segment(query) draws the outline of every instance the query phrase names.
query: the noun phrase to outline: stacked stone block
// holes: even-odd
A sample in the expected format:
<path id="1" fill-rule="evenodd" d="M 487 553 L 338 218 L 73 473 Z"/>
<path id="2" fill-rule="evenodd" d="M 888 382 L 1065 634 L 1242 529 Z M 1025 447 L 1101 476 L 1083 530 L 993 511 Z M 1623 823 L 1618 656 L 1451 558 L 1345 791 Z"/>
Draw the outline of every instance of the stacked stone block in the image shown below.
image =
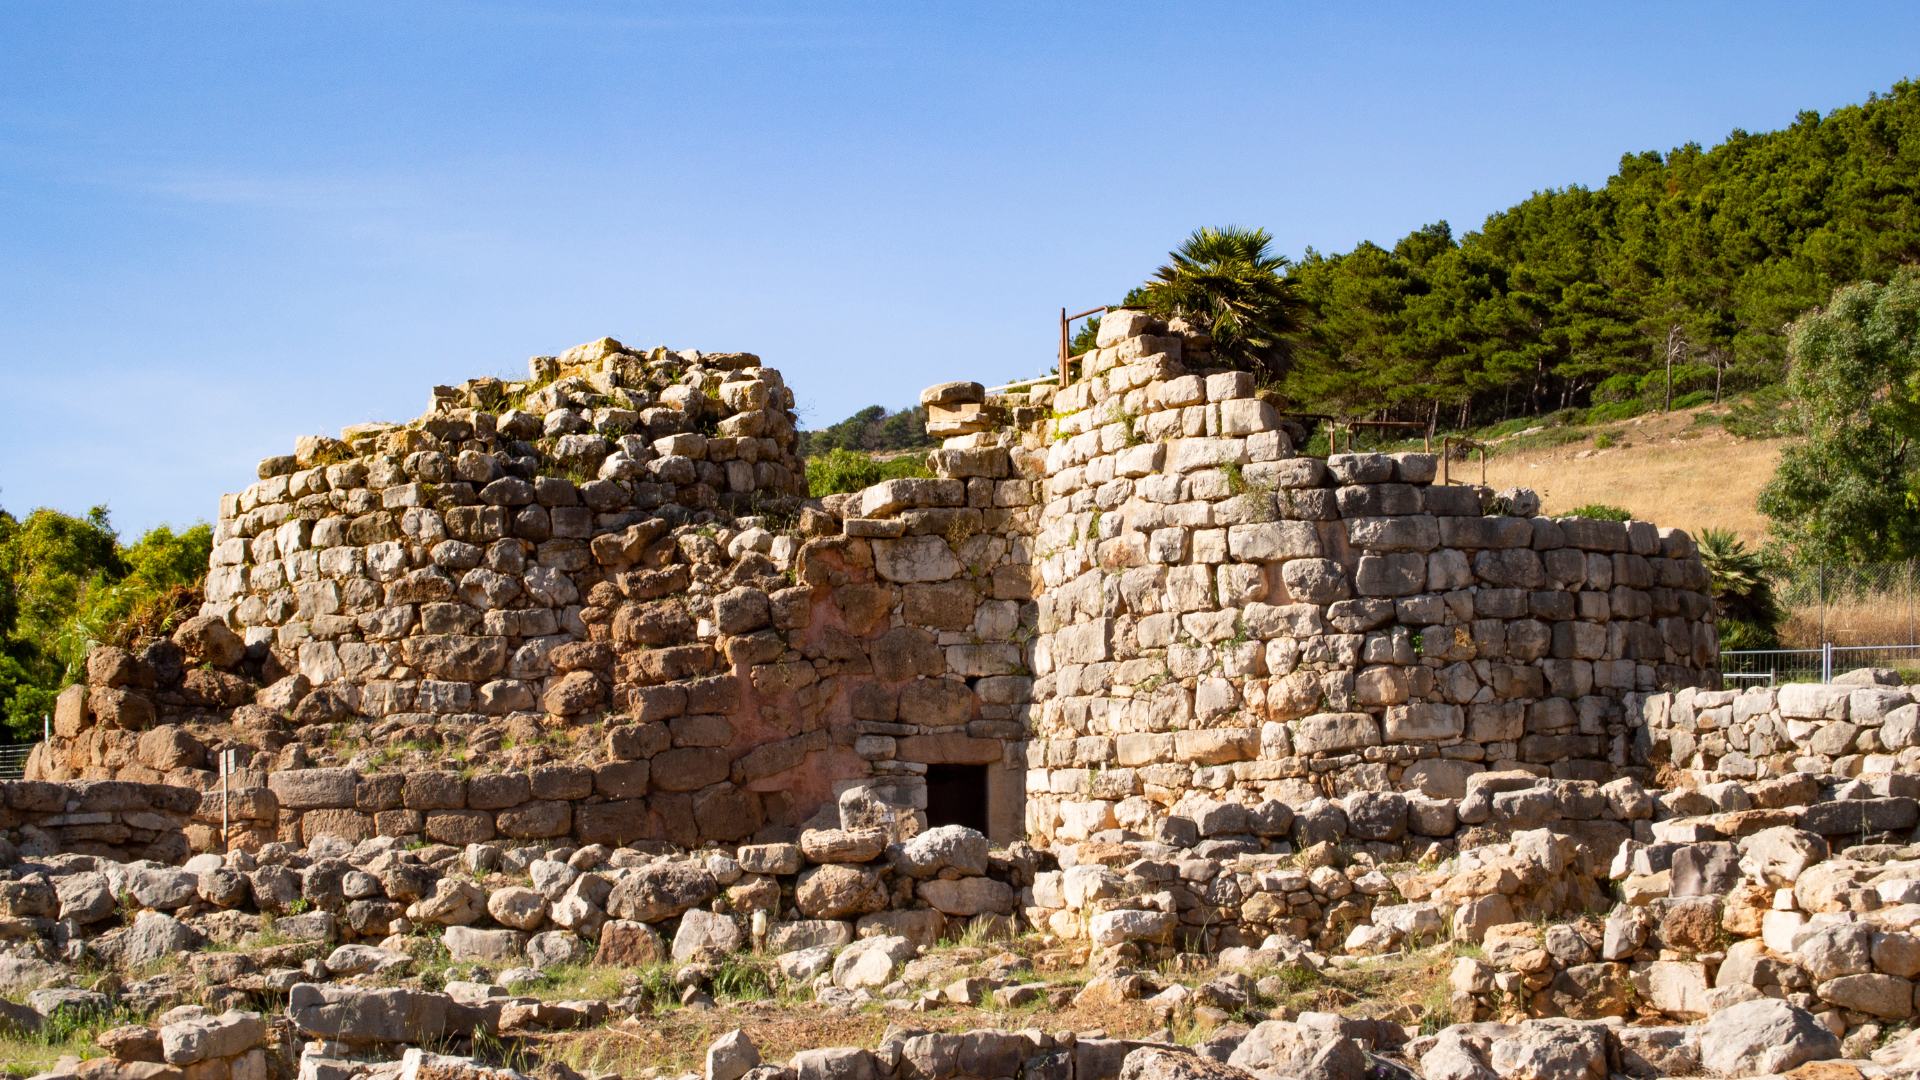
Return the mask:
<path id="1" fill-rule="evenodd" d="M 1649 763 L 1679 770 L 1707 783 L 1722 778 L 1753 779 L 1796 773 L 1849 776 L 1911 775 L 1920 763 L 1920 707 L 1911 688 L 1899 686 L 1806 683 L 1730 690 L 1688 689 L 1639 697 L 1633 714 L 1642 740 L 1639 751 Z"/>
<path id="2" fill-rule="evenodd" d="M 1104 321 L 1084 379 L 1054 393 L 1045 490 L 1033 545 L 1040 584 L 1035 737 L 1029 748 L 1029 831 L 1036 839 L 1072 842 L 1120 829 L 1144 835 L 1191 799 L 1302 802 L 1354 790 L 1420 789 L 1458 796 L 1467 777 L 1486 768 L 1532 767 L 1561 777 L 1603 779 L 1627 762 L 1627 696 L 1708 679 L 1717 655 L 1705 573 L 1686 534 L 1649 525 L 1526 516 L 1528 495 L 1502 502 L 1480 487 L 1435 484 L 1436 458 L 1425 454 L 1342 454 L 1324 461 L 1295 454 L 1280 413 L 1244 372 L 1186 372 L 1180 339 L 1140 312 L 1114 312 Z"/>
<path id="3" fill-rule="evenodd" d="M 189 853 L 185 827 L 200 798 L 193 791 L 174 787 L 117 781 L 98 781 L 70 784 L 27 780 L 0 782 L 0 844 L 8 845 L 13 853 L 31 856 L 70 852 L 120 859 L 148 859 L 177 863 Z"/>
<path id="4" fill-rule="evenodd" d="M 1428 454 L 1300 456 L 1296 427 L 1244 372 L 1208 370 L 1205 339 L 1131 311 L 1112 312 L 1072 384 L 1031 383 L 989 396 L 978 383 L 942 383 L 922 395 L 944 444 L 927 456 L 933 474 L 805 503 L 784 381 L 748 354 L 634 353 L 608 339 L 533 363 L 532 379 L 436 389 L 433 411 L 412 425 L 363 425 L 262 464 L 262 481 L 224 503 L 204 612 L 167 641 L 95 653 L 86 684 L 63 695 L 54 740 L 34 757 L 35 776 L 140 779 L 214 790 L 221 751 L 238 747 L 243 774 L 231 799 L 206 799 L 191 831 L 197 845 L 302 842 L 319 835 L 703 844 L 790 837 L 850 787 L 869 784 L 900 805 L 925 809 L 930 768 L 984 768 L 993 838 L 1053 844 L 1158 836 L 1172 817 L 1197 823 L 1204 840 L 1269 839 L 1235 820 L 1362 792 L 1419 795 L 1364 841 L 1444 840 L 1455 828 L 1440 808 L 1489 769 L 1600 781 L 1628 763 L 1625 698 L 1709 681 L 1716 653 L 1704 572 L 1686 535 L 1653 526 L 1531 517 L 1530 495 L 1437 483 Z M 384 749 L 423 746 L 442 759 L 401 775 Z"/>

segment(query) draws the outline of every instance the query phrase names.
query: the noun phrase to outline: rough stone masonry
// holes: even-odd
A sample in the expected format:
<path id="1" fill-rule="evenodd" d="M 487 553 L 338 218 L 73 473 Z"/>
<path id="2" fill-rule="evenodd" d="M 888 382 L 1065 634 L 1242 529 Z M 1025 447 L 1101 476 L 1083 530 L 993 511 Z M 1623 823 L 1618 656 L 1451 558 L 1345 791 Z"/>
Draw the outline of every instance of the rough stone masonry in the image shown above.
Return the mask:
<path id="1" fill-rule="evenodd" d="M 61 695 L 53 739 L 34 754 L 32 777 L 162 782 L 207 792 L 188 836 L 199 849 L 385 835 L 461 844 L 501 837 L 606 843 L 785 841 L 833 817 L 836 796 L 855 784 L 924 813 L 956 776 L 986 792 L 987 832 L 1044 846 L 1157 833 L 1173 818 L 1258 847 L 1280 811 L 1359 791 L 1459 801 L 1474 774 L 1520 767 L 1571 781 L 1605 780 L 1634 765 L 1626 704 L 1641 694 L 1714 684 L 1717 653 L 1705 572 L 1687 535 L 1649 525 L 1540 517 L 1532 494 L 1439 483 L 1430 454 L 1300 455 L 1289 422 L 1244 373 L 1210 368 L 1205 337 L 1132 311 L 1114 311 L 1069 386 L 1035 383 L 992 395 L 966 381 L 927 390 L 932 476 L 809 501 L 785 381 L 752 355 L 632 350 L 608 338 L 532 362 L 528 379 L 436 388 L 429 412 L 408 424 L 361 425 L 261 463 L 259 481 L 223 500 L 202 614 L 165 640 L 92 654 L 85 682 Z M 214 762 L 231 748 L 244 766 L 223 802 Z M 1405 835 L 1405 806 L 1392 821 L 1352 823 L 1388 842 Z"/>

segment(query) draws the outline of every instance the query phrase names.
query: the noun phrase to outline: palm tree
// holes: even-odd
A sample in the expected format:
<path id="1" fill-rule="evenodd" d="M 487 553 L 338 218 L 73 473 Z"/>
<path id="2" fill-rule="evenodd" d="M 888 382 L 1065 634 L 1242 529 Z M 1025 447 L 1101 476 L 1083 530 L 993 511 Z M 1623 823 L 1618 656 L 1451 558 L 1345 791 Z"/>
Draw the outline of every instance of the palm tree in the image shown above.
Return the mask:
<path id="1" fill-rule="evenodd" d="M 1149 281 L 1128 295 L 1128 306 L 1138 306 L 1163 317 L 1183 317 L 1212 336 L 1215 357 L 1225 365 L 1253 371 L 1264 381 L 1274 381 L 1284 374 L 1293 356 L 1292 336 L 1299 332 L 1304 306 L 1285 277 L 1291 261 L 1269 250 L 1272 238 L 1263 228 L 1200 228 L 1170 254 L 1171 264 L 1160 267 Z"/>
<path id="2" fill-rule="evenodd" d="M 1709 574 L 1720 640 L 1723 648 L 1763 648 L 1778 645 L 1778 625 L 1785 615 L 1774 595 L 1764 560 L 1760 553 L 1749 549 L 1732 531 L 1709 527 L 1702 530 L 1699 539 L 1700 556 Z"/>

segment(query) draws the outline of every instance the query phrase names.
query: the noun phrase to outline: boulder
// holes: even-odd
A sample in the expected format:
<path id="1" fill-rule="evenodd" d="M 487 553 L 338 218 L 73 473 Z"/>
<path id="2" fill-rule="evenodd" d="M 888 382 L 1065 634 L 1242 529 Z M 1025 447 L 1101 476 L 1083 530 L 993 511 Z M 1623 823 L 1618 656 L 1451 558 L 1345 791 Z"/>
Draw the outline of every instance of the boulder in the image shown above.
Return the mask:
<path id="1" fill-rule="evenodd" d="M 435 883 L 432 893 L 411 904 L 408 909 L 408 917 L 422 924 L 449 926 L 467 925 L 478 920 L 487 909 L 487 895 L 472 881 L 444 876 Z"/>
<path id="2" fill-rule="evenodd" d="M 1739 841 L 1741 870 L 1749 877 L 1776 888 L 1790 887 L 1807 868 L 1826 859 L 1829 853 L 1829 845 L 1821 835 L 1788 826 L 1779 826 L 1762 830 Z"/>
<path id="3" fill-rule="evenodd" d="M 676 916 L 713 898 L 719 890 L 718 882 L 703 866 L 686 862 L 667 862 L 646 866 L 621 879 L 614 887 L 608 899 L 607 910 L 615 918 L 647 923 L 657 922 Z"/>
<path id="4" fill-rule="evenodd" d="M 1778 999 L 1764 998 L 1737 1004 L 1711 1015 L 1702 1026 L 1700 1037 L 1700 1062 L 1708 1069 L 1725 1076 L 1745 1076 L 1785 1073 L 1809 1061 L 1823 1060 L 1840 1055 L 1839 1038 L 1810 1013 Z"/>
<path id="5" fill-rule="evenodd" d="M 878 858 L 885 849 L 889 838 L 887 831 L 880 828 L 862 828 L 858 829 L 810 829 L 801 833 L 799 847 L 807 859 L 817 864 L 853 864 L 870 862 Z"/>
<path id="6" fill-rule="evenodd" d="M 1164 944 L 1170 941 L 1178 923 L 1178 917 L 1169 912 L 1128 909 L 1119 909 L 1097 913 L 1088 922 L 1088 933 L 1096 946 L 1109 947 L 1132 941 Z"/>
<path id="7" fill-rule="evenodd" d="M 1122 1064 L 1118 1080 L 1253 1080 L 1252 1075 L 1246 1071 L 1188 1051 L 1149 1046 L 1143 1046 L 1128 1053 Z"/>
<path id="8" fill-rule="evenodd" d="M 794 984 L 805 983 L 831 968 L 834 960 L 834 949 L 823 945 L 781 952 L 775 958 L 775 962 L 783 977 Z"/>
<path id="9" fill-rule="evenodd" d="M 1442 1029 L 1434 1038 L 1432 1045 L 1419 1055 L 1420 1076 L 1428 1080 L 1501 1080 L 1486 1062 L 1492 1040 L 1512 1030 L 1508 1024 L 1461 1024 Z"/>
<path id="10" fill-rule="evenodd" d="M 700 962 L 714 962 L 740 949 L 746 940 L 737 923 L 727 916 L 701 909 L 692 909 L 683 915 L 672 942 L 671 959 L 677 964 Z"/>
<path id="11" fill-rule="evenodd" d="M 668 955 L 667 946 L 659 933 L 646 924 L 627 920 L 616 919 L 608 921 L 601 927 L 594 961 L 597 965 L 620 967 L 641 967 L 662 962 Z"/>
<path id="12" fill-rule="evenodd" d="M 789 1067 L 793 1072 L 796 1080 L 878 1080 L 880 1070 L 872 1052 L 856 1047 L 834 1047 L 800 1051 L 790 1058 Z"/>
<path id="13" fill-rule="evenodd" d="M 773 924 L 767 932 L 766 947 L 769 952 L 779 953 L 825 946 L 836 948 L 849 944 L 855 937 L 853 925 L 841 920 L 792 920 Z"/>
<path id="14" fill-rule="evenodd" d="M 841 864 L 816 866 L 799 876 L 794 900 L 802 915 L 816 919 L 841 919 L 882 910 L 887 906 L 887 890 L 878 873 L 870 868 Z"/>
<path id="15" fill-rule="evenodd" d="M 1015 895 L 1011 887 L 1000 881 L 984 877 L 970 877 L 955 879 L 937 879 L 920 883 L 915 890 L 920 898 L 943 915 L 964 918 L 987 913 L 1010 914 L 1014 909 Z"/>
<path id="16" fill-rule="evenodd" d="M 1364 1080 L 1368 1067 L 1367 1056 L 1357 1042 L 1338 1033 L 1306 1026 L 1295 1021 L 1269 1020 L 1256 1025 L 1228 1058 L 1228 1065 L 1260 1075 L 1274 1075 L 1312 1080 Z"/>
<path id="17" fill-rule="evenodd" d="M 976 830 L 961 825 L 947 825 L 932 828 L 909 840 L 897 850 L 893 863 L 902 872 L 916 879 L 932 878 L 949 868 L 962 876 L 977 876 L 986 874 L 990 844 L 987 837 Z"/>
<path id="18" fill-rule="evenodd" d="M 1816 992 L 1821 999 L 1848 1010 L 1892 1020 L 1903 1020 L 1913 1014 L 1914 984 L 1909 979 L 1882 973 L 1864 973 L 1842 976 L 1820 983 Z"/>
<path id="19" fill-rule="evenodd" d="M 538 929 L 546 917 L 546 905 L 544 897 L 534 889 L 521 886 L 511 886 L 495 892 L 488 897 L 486 908 L 493 920 L 503 926 L 514 930 L 531 931 Z"/>
<path id="20" fill-rule="evenodd" d="M 217 1016 L 209 1015 L 189 1018 L 163 1025 L 159 1032 L 163 1058 L 169 1065 L 184 1066 L 210 1060 L 235 1057 L 265 1042 L 267 1030 L 261 1014 L 234 1010 Z"/>
<path id="21" fill-rule="evenodd" d="M 1493 1041 L 1487 1058 L 1493 1070 L 1504 1080 L 1605 1080 L 1608 1074 L 1608 1035 L 1605 1026 L 1573 1021 L 1529 1021 L 1507 1036 Z"/>
<path id="22" fill-rule="evenodd" d="M 452 926 L 444 932 L 443 941 L 451 958 L 457 962 L 475 962 L 493 964 L 521 959 L 527 935 L 517 931 L 502 929 L 480 929 L 463 926 Z"/>
<path id="23" fill-rule="evenodd" d="M 1796 960 L 1817 983 L 1872 971 L 1873 930 L 1864 924 L 1851 923 L 1819 927 L 1799 937 L 1795 945 Z"/>
<path id="24" fill-rule="evenodd" d="M 407 953 L 364 944 L 346 944 L 336 947 L 322 962 L 329 973 L 339 977 L 404 969 L 411 963 L 411 957 Z"/>
<path id="25" fill-rule="evenodd" d="M 845 949 L 833 960 L 832 977 L 834 984 L 844 989 L 877 988 L 890 982 L 899 966 L 914 956 L 916 949 L 910 941 L 901 937 L 875 937 L 859 940 Z"/>
<path id="26" fill-rule="evenodd" d="M 208 663 L 217 668 L 231 667 L 245 657 L 246 643 L 216 615 L 202 615 L 187 619 L 176 628 L 172 637 L 173 643 L 181 649 L 190 664 Z"/>
<path id="27" fill-rule="evenodd" d="M 750 1070 L 760 1065 L 761 1057 L 752 1039 L 742 1029 L 735 1029 L 722 1035 L 710 1044 L 705 1055 L 704 1080 L 739 1080 Z"/>
<path id="28" fill-rule="evenodd" d="M 125 968 L 137 969 L 170 957 L 177 952 L 198 948 L 204 939 L 201 934 L 172 916 L 152 911 L 142 911 L 121 940 L 120 961 Z"/>

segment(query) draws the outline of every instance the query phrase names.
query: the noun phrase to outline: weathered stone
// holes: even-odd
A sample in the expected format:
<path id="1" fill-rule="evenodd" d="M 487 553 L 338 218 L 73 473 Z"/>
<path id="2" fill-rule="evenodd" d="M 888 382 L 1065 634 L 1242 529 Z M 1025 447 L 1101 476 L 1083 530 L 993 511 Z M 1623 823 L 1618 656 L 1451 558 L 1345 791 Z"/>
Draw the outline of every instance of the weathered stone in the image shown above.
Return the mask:
<path id="1" fill-rule="evenodd" d="M 1809 1012 L 1775 999 L 1761 999 L 1737 1004 L 1713 1014 L 1704 1024 L 1700 1036 L 1701 1061 L 1708 1069 L 1725 1076 L 1743 1076 L 1785 1073 L 1805 1063 L 1839 1056 L 1839 1039 Z"/>
<path id="2" fill-rule="evenodd" d="M 705 903 L 719 892 L 719 884 L 705 868 L 686 862 L 664 862 L 642 867 L 618 881 L 608 898 L 607 911 L 616 919 L 649 923 L 662 921 Z"/>
<path id="3" fill-rule="evenodd" d="M 803 916 L 818 919 L 841 919 L 881 910 L 886 906 L 887 896 L 885 887 L 876 871 L 867 868 L 842 864 L 831 864 L 813 867 L 799 877 L 795 892 L 795 903 Z"/>

